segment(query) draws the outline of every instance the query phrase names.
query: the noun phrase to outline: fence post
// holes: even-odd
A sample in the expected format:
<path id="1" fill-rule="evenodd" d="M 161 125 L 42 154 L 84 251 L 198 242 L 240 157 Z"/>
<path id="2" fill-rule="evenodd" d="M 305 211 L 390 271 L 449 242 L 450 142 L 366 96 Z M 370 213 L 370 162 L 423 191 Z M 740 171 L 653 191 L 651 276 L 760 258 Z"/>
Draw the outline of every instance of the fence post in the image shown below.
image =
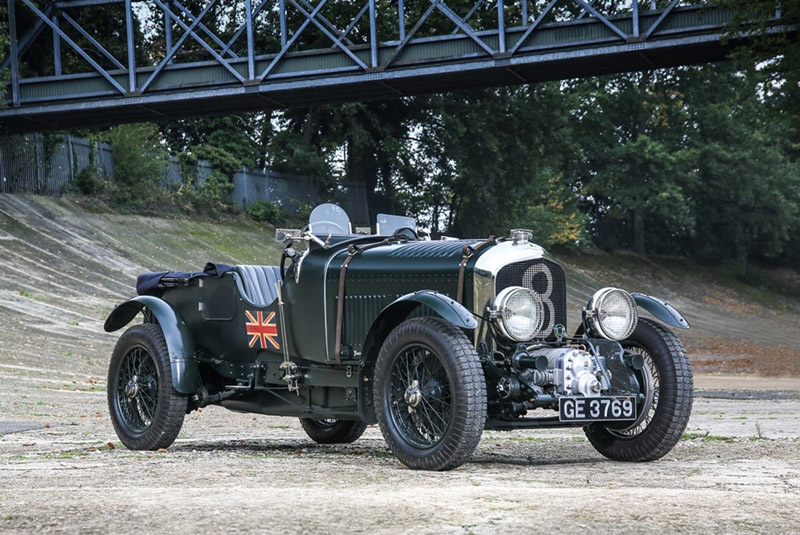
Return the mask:
<path id="1" fill-rule="evenodd" d="M 66 148 L 68 152 L 69 180 L 70 182 L 74 182 L 75 178 L 74 160 L 73 145 L 72 139 L 70 134 L 67 134 L 66 141 Z"/>
<path id="2" fill-rule="evenodd" d="M 40 138 L 40 136 L 37 132 L 34 136 L 34 145 L 35 151 L 34 151 L 36 166 L 36 172 L 32 186 L 32 190 L 28 193 L 37 193 L 38 187 L 42 179 L 43 171 L 42 166 L 43 168 L 44 157 L 43 142 Z"/>
<path id="3" fill-rule="evenodd" d="M 0 192 L 5 193 L 6 191 L 7 172 L 5 167 L 6 167 L 4 155 L 5 152 L 3 143 L 0 140 Z"/>

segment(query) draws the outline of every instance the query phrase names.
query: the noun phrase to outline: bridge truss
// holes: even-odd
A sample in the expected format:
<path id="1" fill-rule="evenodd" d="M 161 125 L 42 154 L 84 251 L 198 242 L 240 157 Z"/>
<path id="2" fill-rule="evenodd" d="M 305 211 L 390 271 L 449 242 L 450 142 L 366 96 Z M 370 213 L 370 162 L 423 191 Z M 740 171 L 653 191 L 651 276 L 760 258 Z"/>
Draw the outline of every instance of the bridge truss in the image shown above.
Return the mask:
<path id="1" fill-rule="evenodd" d="M 727 9 L 696 0 L 432 0 L 7 0 L 10 46 L 0 68 L 10 71 L 7 109 L 0 111 L 0 126 L 9 132 L 104 125 L 122 122 L 314 105 L 344 101 L 390 98 L 441 91 L 552 80 L 720 60 L 736 40 L 721 40 L 732 13 Z M 100 7 L 110 10 L 113 28 L 88 28 L 86 11 Z"/>

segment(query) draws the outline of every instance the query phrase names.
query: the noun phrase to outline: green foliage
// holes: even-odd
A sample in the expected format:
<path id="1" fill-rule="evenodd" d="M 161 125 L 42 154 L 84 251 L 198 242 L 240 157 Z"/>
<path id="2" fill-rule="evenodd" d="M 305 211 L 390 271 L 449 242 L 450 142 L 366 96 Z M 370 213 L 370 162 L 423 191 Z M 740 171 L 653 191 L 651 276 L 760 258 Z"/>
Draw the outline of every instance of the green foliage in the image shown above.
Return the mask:
<path id="1" fill-rule="evenodd" d="M 787 26 L 800 24 L 800 2 L 794 0 L 777 2 L 770 0 L 721 0 L 721 3 L 732 10 L 734 15 L 727 28 L 728 38 L 743 33 L 749 34 L 747 41 L 735 51 L 733 56 L 742 64 L 756 66 L 761 78 L 761 88 L 765 107 L 773 112 L 779 120 L 787 121 L 790 131 L 791 150 L 795 158 L 800 156 L 800 32 L 774 32 L 769 30 L 775 23 L 776 8 L 780 10 L 780 24 Z"/>
<path id="2" fill-rule="evenodd" d="M 233 176 L 242 166 L 240 161 L 223 148 L 205 145 L 195 147 L 191 147 L 191 152 L 181 153 L 178 156 L 184 180 L 190 180 L 181 187 L 177 194 L 178 203 L 184 211 L 191 211 L 215 218 L 236 211 L 231 201 L 230 193 L 234 189 Z M 209 171 L 201 171 L 201 163 L 203 168 Z"/>
<path id="3" fill-rule="evenodd" d="M 85 195 L 95 195 L 101 192 L 104 188 L 104 177 L 101 173 L 96 164 L 95 150 L 98 147 L 95 141 L 90 142 L 89 160 L 88 165 L 78 171 L 78 161 L 74 154 L 75 150 L 74 146 L 70 147 L 73 152 L 73 163 L 74 183 L 68 185 L 68 191 L 75 192 Z"/>
<path id="4" fill-rule="evenodd" d="M 694 141 L 696 145 L 698 179 L 691 195 L 702 212 L 697 218 L 697 236 L 690 244 L 691 249 L 702 255 L 736 259 L 740 275 L 747 275 L 749 260 L 754 257 L 773 259 L 798 257 L 793 244 L 800 229 L 800 165 L 788 155 L 786 148 L 787 122 L 778 121 L 765 109 L 756 92 L 754 75 L 729 77 L 724 69 L 706 70 L 689 81 L 701 86 L 686 97 L 693 110 L 693 122 L 699 126 Z"/>
<path id="5" fill-rule="evenodd" d="M 162 124 L 161 129 L 169 151 L 175 154 L 207 150 L 207 152 L 219 150 L 219 155 L 197 154 L 200 159 L 211 160 L 218 157 L 224 160 L 231 160 L 239 170 L 242 166 L 251 168 L 262 167 L 264 160 L 264 147 L 261 139 L 270 135 L 269 114 L 243 114 L 231 116 L 208 118 L 185 119 Z M 225 169 L 224 174 L 230 174 Z"/>
<path id="6" fill-rule="evenodd" d="M 574 243 L 580 240 L 580 233 L 571 222 L 569 231 L 557 223 L 580 221 L 581 217 L 577 212 L 578 197 L 556 179 L 565 157 L 570 133 L 569 114 L 569 98 L 564 98 L 556 84 L 543 84 L 539 86 L 470 92 L 454 98 L 448 95 L 429 98 L 423 112 L 417 152 L 409 155 L 411 170 L 407 194 L 414 211 L 430 209 L 429 216 L 423 217 L 434 231 L 440 230 L 462 236 L 479 236 L 491 233 L 505 235 L 510 227 L 529 227 L 543 243 Z"/>
<path id="7" fill-rule="evenodd" d="M 105 136 L 114 149 L 114 179 L 111 190 L 111 201 L 116 204 L 136 208 L 146 208 L 159 201 L 159 197 L 166 195 L 159 187 L 163 175 L 166 162 L 166 153 L 161 146 L 157 126 L 146 123 L 122 125 L 109 129 Z"/>
<path id="8" fill-rule="evenodd" d="M 213 166 L 215 171 L 231 179 L 236 172 L 242 169 L 243 164 L 242 160 L 222 146 L 217 146 L 209 144 L 207 145 L 194 146 L 190 148 L 192 154 L 199 160 L 203 160 L 208 162 Z"/>
<path id="9" fill-rule="evenodd" d="M 235 188 L 229 177 L 220 172 L 215 170 L 203 181 L 197 187 L 194 202 L 195 208 L 203 213 L 212 217 L 219 217 L 221 214 L 232 211 L 232 205 L 230 199 L 230 192 Z"/>
<path id="10" fill-rule="evenodd" d="M 90 164 L 79 171 L 75 176 L 75 184 L 79 192 L 84 195 L 94 195 L 103 190 L 103 179 L 95 165 Z"/>
<path id="11" fill-rule="evenodd" d="M 271 139 L 267 164 L 271 170 L 307 177 L 324 189 L 331 189 L 336 181 L 336 174 L 331 165 L 330 157 L 342 143 L 342 117 L 335 116 L 336 106 L 321 106 L 313 109 L 286 110 L 276 119 L 279 129 Z M 347 104 L 341 108 L 346 109 Z"/>
<path id="12" fill-rule="evenodd" d="M 570 91 L 576 98 L 577 125 L 575 135 L 581 140 L 579 158 L 574 163 L 574 187 L 580 190 L 592 224 L 591 229 L 597 243 L 611 247 L 628 246 L 643 255 L 653 229 L 662 225 L 691 235 L 694 225 L 694 217 L 690 200 L 685 191 L 692 181 L 693 152 L 685 140 L 686 111 L 674 70 L 627 74 L 575 82 Z"/>
<path id="13" fill-rule="evenodd" d="M 274 225 L 280 222 L 284 217 L 283 211 L 277 203 L 266 201 L 257 201 L 247 206 L 246 211 L 247 213 L 253 220 L 261 222 L 267 222 Z"/>

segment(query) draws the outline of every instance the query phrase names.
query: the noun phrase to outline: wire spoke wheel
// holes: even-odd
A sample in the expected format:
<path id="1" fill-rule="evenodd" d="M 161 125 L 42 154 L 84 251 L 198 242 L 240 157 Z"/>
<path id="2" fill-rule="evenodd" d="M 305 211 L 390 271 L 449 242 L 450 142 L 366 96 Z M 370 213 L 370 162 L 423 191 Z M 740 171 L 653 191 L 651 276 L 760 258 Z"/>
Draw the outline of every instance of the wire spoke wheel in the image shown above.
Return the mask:
<path id="1" fill-rule="evenodd" d="M 122 417 L 129 428 L 136 432 L 143 432 L 152 424 L 158 405 L 159 389 L 158 374 L 153 357 L 144 346 L 136 346 L 124 355 L 117 379 L 116 399 Z"/>
<path id="2" fill-rule="evenodd" d="M 428 348 L 422 345 L 411 345 L 397 356 L 392 367 L 390 387 L 390 402 L 392 419 L 408 442 L 419 448 L 427 448 L 439 443 L 449 427 L 452 415 L 451 388 L 445 368 L 439 357 Z"/>
<path id="3" fill-rule="evenodd" d="M 405 321 L 395 328 L 385 340 L 376 361 L 373 397 L 376 416 L 385 440 L 397 458 L 409 468 L 429 470 L 449 470 L 463 464 L 477 447 L 486 419 L 486 387 L 483 371 L 473 345 L 459 328 L 439 318 L 423 317 Z"/>
<path id="4" fill-rule="evenodd" d="M 639 417 L 627 427 L 618 423 L 592 423 L 584 428 L 587 438 L 599 452 L 610 459 L 622 461 L 651 461 L 662 457 L 672 449 L 680 438 L 688 423 L 693 401 L 693 381 L 691 368 L 684 347 L 674 333 L 662 325 L 642 317 L 630 338 L 620 343 L 628 351 L 643 356 L 644 366 L 637 374 L 645 399 L 638 405 Z"/>
<path id="5" fill-rule="evenodd" d="M 108 384 L 108 401 L 112 422 L 119 438 L 128 448 L 138 450 L 154 450 L 170 446 L 179 433 L 187 407 L 187 396 L 178 393 L 173 386 L 169 353 L 162 331 L 157 325 L 147 323 L 131 327 L 119 339 L 113 353 L 109 367 Z"/>

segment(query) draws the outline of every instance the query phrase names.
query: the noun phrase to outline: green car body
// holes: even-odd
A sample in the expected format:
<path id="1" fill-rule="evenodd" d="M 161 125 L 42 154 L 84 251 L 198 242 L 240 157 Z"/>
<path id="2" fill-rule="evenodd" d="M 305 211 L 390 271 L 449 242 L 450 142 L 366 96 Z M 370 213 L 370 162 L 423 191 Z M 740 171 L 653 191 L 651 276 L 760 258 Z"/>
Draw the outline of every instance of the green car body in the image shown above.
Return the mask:
<path id="1" fill-rule="evenodd" d="M 562 426 L 592 427 L 591 421 L 565 421 L 563 414 L 541 418 L 526 417 L 529 410 L 558 408 L 558 390 L 542 385 L 567 369 L 562 361 L 577 355 L 593 359 L 587 366 L 608 398 L 625 396 L 642 409 L 646 407 L 648 379 L 640 362 L 618 342 L 595 335 L 588 320 L 573 328 L 574 338 L 566 334 L 566 278 L 562 267 L 525 236 L 511 239 L 424 241 L 405 231 L 394 235 L 307 234 L 305 251 L 293 249 L 299 239 L 288 241 L 283 267 L 238 266 L 220 276 L 186 277 L 160 288 L 160 297 L 142 294 L 117 307 L 105 323 L 107 332 L 122 328 L 142 311 L 145 322 L 159 327 L 168 351 L 169 373 L 175 396 L 186 398 L 186 411 L 212 403 L 238 411 L 297 417 L 332 425 L 339 422 L 373 424 L 379 421 L 386 435 L 380 412 L 393 410 L 375 401 L 391 388 L 377 389 L 375 382 L 391 380 L 374 376 L 381 351 L 391 334 L 405 325 L 427 322 L 447 331 L 449 339 L 468 340 L 470 347 L 468 358 L 481 373 L 480 391 L 484 414 L 478 421 L 483 428 L 504 429 Z M 526 288 L 534 293 L 542 323 L 535 336 L 523 341 L 504 339 L 494 304 L 499 292 L 510 287 Z M 146 385 L 138 375 L 121 377 L 117 371 L 108 378 L 117 384 L 117 398 L 108 400 L 113 412 L 134 406 Z M 680 314 L 663 301 L 636 293 L 632 298 L 661 320 L 678 327 L 688 327 Z M 452 378 L 453 366 L 441 355 L 435 368 L 455 400 L 460 395 Z M 415 468 L 450 469 L 464 461 L 468 454 L 429 465 L 398 455 L 405 464 Z M 406 383 L 400 401 L 436 395 Z M 419 457 L 431 456 L 435 445 L 432 441 Z M 403 410 L 414 414 L 425 406 L 408 405 Z M 455 422 L 456 406 L 442 414 Z M 661 381 L 668 379 L 669 370 L 660 370 Z M 420 347 L 432 349 L 434 342 L 424 342 Z M 446 428 L 441 431 L 447 440 L 452 432 Z M 595 384 L 589 373 L 581 377 Z"/>

